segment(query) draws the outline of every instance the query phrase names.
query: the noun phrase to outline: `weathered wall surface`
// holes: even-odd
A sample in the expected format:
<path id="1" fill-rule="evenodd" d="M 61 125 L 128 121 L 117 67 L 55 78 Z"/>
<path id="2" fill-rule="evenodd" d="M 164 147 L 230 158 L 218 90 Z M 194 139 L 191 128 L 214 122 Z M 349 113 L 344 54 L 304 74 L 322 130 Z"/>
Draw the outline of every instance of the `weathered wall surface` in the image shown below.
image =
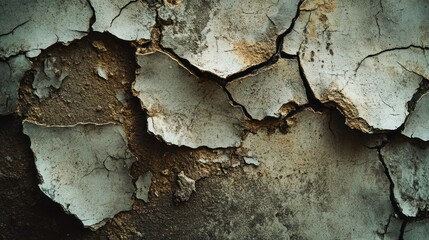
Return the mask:
<path id="1" fill-rule="evenodd" d="M 429 239 L 429 92 L 429 3 L 424 0 L 402 1 L 277 0 L 273 1 L 189 0 L 138 0 L 0 1 L 0 239 L 11 239 Z"/>

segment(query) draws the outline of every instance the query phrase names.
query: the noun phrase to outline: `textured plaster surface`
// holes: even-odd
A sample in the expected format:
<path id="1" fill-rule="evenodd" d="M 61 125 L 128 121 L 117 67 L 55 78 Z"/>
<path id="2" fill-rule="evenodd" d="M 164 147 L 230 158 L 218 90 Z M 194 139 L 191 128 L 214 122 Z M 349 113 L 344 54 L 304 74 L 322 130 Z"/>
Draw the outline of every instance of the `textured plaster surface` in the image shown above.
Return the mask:
<path id="1" fill-rule="evenodd" d="M 296 13 L 299 0 L 258 0 L 234 1 L 224 0 L 206 1 L 192 0 L 190 1 L 165 1 L 165 5 L 159 9 L 159 18 L 172 23 L 162 27 L 162 36 L 161 43 L 164 47 L 169 48 L 181 57 L 187 59 L 190 63 L 203 70 L 211 72 L 221 77 L 226 77 L 268 60 L 276 51 L 276 38 L 289 28 Z"/>
<path id="2" fill-rule="evenodd" d="M 429 141 L 429 93 L 425 93 L 427 94 L 422 95 L 418 101 L 414 110 L 409 116 L 405 124 L 404 130 L 401 132 L 406 136 L 412 138 L 418 138 L 424 141 Z"/>
<path id="3" fill-rule="evenodd" d="M 107 219 L 122 211 L 131 210 L 132 195 L 135 190 L 131 178 L 128 174 L 129 169 L 135 159 L 128 149 L 123 127 L 110 124 L 105 125 L 83 124 L 65 127 L 49 127 L 29 122 L 24 122 L 24 133 L 30 137 L 32 149 L 34 153 L 36 165 L 41 181 L 39 186 L 42 191 L 53 200 L 61 204 L 65 211 L 72 213 L 81 220 L 84 226 L 96 229 L 104 225 Z"/>
<path id="4" fill-rule="evenodd" d="M 261 120 L 268 116 L 273 117 L 285 116 L 297 106 L 308 103 L 303 82 L 299 73 L 299 68 L 297 60 L 279 59 L 277 63 L 250 76 L 235 80 L 227 84 L 227 90 L 230 92 L 233 99 L 244 107 L 254 120 Z"/>
<path id="5" fill-rule="evenodd" d="M 428 176 L 429 172 L 429 149 L 415 146 L 404 140 L 402 141 L 397 140 L 386 145 L 381 151 L 383 158 L 386 163 L 394 185 L 394 196 L 403 214 L 410 217 L 415 217 L 421 211 L 429 212 L 429 180 Z"/>
<path id="6" fill-rule="evenodd" d="M 305 1 L 301 6 L 300 15 L 292 32 L 285 37 L 283 47 L 284 52 L 299 55 L 301 64 L 308 82 L 316 97 L 323 102 L 335 102 L 346 117 L 348 125 L 366 132 L 371 132 L 375 130 L 393 130 L 402 125 L 409 112 L 406 107 L 406 103 L 410 100 L 418 87 L 422 77 L 429 79 L 429 61 L 426 52 L 429 41 L 428 27 L 429 23 L 429 3 L 424 0 L 418 0 L 398 2 L 392 1 L 330 1 Z"/>
<path id="7" fill-rule="evenodd" d="M 195 148 L 202 146 L 213 148 L 222 148 L 240 145 L 241 137 L 240 126 L 244 120 L 244 115 L 240 107 L 232 106 L 227 95 L 220 86 L 213 82 L 197 78 L 167 55 L 160 52 L 137 56 L 140 67 L 140 72 L 137 76 L 133 88 L 142 102 L 142 107 L 148 111 L 148 130 L 170 144 L 183 145 Z"/>

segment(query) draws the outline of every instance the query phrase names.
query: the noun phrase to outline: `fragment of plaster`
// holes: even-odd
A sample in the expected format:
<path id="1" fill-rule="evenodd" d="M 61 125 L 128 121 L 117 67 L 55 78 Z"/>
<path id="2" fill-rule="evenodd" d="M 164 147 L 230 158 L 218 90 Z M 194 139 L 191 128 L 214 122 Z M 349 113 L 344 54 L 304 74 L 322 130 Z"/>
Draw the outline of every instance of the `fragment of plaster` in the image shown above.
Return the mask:
<path id="1" fill-rule="evenodd" d="M 162 138 L 165 142 L 179 146 L 184 145 L 193 148 L 204 146 L 211 148 L 222 148 L 239 146 L 241 141 L 242 125 L 245 117 L 241 107 L 232 106 L 227 95 L 221 87 L 212 81 L 198 79 L 166 54 L 159 52 L 137 56 L 138 63 L 141 67 L 140 72 L 137 76 L 133 88 L 140 100 L 143 108 L 148 111 L 148 131 Z"/>
<path id="2" fill-rule="evenodd" d="M 147 203 L 149 200 L 148 196 L 152 180 L 152 173 L 149 171 L 140 176 L 136 182 L 136 198 L 140 199 Z"/>
<path id="3" fill-rule="evenodd" d="M 17 106 L 18 98 L 18 91 L 20 82 L 24 75 L 26 71 L 30 70 L 33 64 L 23 55 L 18 55 L 10 58 L 6 61 L 0 61 L 0 115 L 9 114 L 15 112 Z"/>
<path id="4" fill-rule="evenodd" d="M 429 173 L 429 148 L 423 149 L 413 145 L 406 141 L 402 140 L 393 140 L 381 149 L 382 156 L 388 168 L 389 173 L 394 185 L 394 196 L 403 214 L 410 217 L 415 217 L 421 211 L 429 211 L 429 181 L 428 177 Z"/>
<path id="5" fill-rule="evenodd" d="M 246 164 L 258 166 L 260 165 L 260 163 L 256 158 L 252 157 L 246 157 L 248 156 L 244 157 L 243 158 Z"/>
<path id="6" fill-rule="evenodd" d="M 68 72 L 64 70 L 59 60 L 55 57 L 49 57 L 44 60 L 42 64 L 34 68 L 36 71 L 32 85 L 35 90 L 33 93 L 41 99 L 49 97 L 53 89 L 59 89 L 61 86 L 64 79 L 68 76 Z"/>
<path id="7" fill-rule="evenodd" d="M 125 40 L 130 40 L 150 39 L 150 32 L 155 23 L 155 17 L 156 13 L 155 10 L 151 9 L 146 1 L 114 0 L 104 1 L 106 0 L 90 0 L 95 12 L 96 20 L 92 26 L 94 31 L 103 32 L 109 32 L 119 38 Z"/>
<path id="8" fill-rule="evenodd" d="M 429 75 L 428 57 L 424 49 L 429 43 L 429 17 L 429 2 L 422 0 L 415 0 L 398 3 L 394 1 L 330 1 L 306 1 L 300 6 L 301 10 L 293 31 L 285 37 L 283 47 L 285 52 L 299 55 L 302 67 L 310 86 L 316 97 L 324 103 L 329 102 L 337 102 L 339 109 L 346 115 L 348 125 L 366 132 L 371 132 L 375 130 L 393 130 L 402 125 L 408 113 L 406 104 L 412 97 L 423 75 L 426 79 Z"/>
<path id="9" fill-rule="evenodd" d="M 72 0 L 63 2 L 52 0 L 43 1 L 23 0 L 17 0 L 13 1 L 1 1 L 0 6 L 0 58 L 8 57 L 23 52 L 44 49 L 58 42 L 66 43 L 81 38 L 87 34 L 92 11 L 87 1 Z"/>
<path id="10" fill-rule="evenodd" d="M 298 61 L 293 59 L 286 59 L 280 58 L 277 63 L 250 76 L 235 80 L 227 84 L 226 88 L 230 93 L 233 99 L 244 107 L 253 119 L 261 120 L 268 116 L 273 117 L 278 117 L 282 115 L 287 115 L 290 111 L 294 109 L 294 105 L 303 105 L 308 103 L 305 90 L 299 71 Z M 288 104 L 293 105 L 284 112 L 281 107 Z"/>
<path id="11" fill-rule="evenodd" d="M 197 191 L 196 190 L 195 184 L 195 180 L 192 179 L 186 176 L 182 170 L 178 175 L 178 179 L 177 180 L 179 185 L 179 189 L 177 190 L 176 191 L 174 195 L 177 201 L 180 202 L 188 201 L 193 192 Z"/>
<path id="12" fill-rule="evenodd" d="M 107 74 L 107 70 L 106 67 L 102 66 L 98 66 L 97 68 L 97 72 L 98 76 L 105 80 L 109 79 L 108 78 Z"/>
<path id="13" fill-rule="evenodd" d="M 29 136 L 31 141 L 31 148 L 34 153 L 36 166 L 41 179 L 39 186 L 43 193 L 62 206 L 66 212 L 76 215 L 81 220 L 85 227 L 89 227 L 94 230 L 104 225 L 107 219 L 122 211 L 130 210 L 132 205 L 132 196 L 135 189 L 129 173 L 129 169 L 136 158 L 129 151 L 123 126 L 108 124 L 103 125 L 87 124 L 81 124 L 70 126 L 47 126 L 25 121 L 23 125 L 25 134 Z"/>
<path id="14" fill-rule="evenodd" d="M 289 28 L 296 13 L 299 1 L 291 0 L 267 1 L 263 0 L 253 1 L 249 0 L 243 1 L 231 1 L 227 0 L 207 1 L 191 0 L 173 4 L 167 2 L 158 10 L 160 19 L 170 23 L 162 26 L 162 33 L 161 45 L 170 49 L 179 56 L 188 60 L 193 65 L 204 71 L 208 71 L 225 78 L 235 73 L 240 72 L 250 67 L 267 61 L 276 51 L 276 38 Z"/>
<path id="15" fill-rule="evenodd" d="M 419 220 L 421 221 L 412 222 L 408 222 L 404 230 L 404 234 L 403 239 L 406 240 L 418 240 L 429 239 L 429 219 Z"/>
<path id="16" fill-rule="evenodd" d="M 429 93 L 425 93 L 427 94 L 423 94 L 417 102 L 416 106 L 413 112 L 410 113 L 405 124 L 404 129 L 402 132 L 405 136 L 412 138 L 418 138 L 424 141 L 429 141 Z"/>
<path id="17" fill-rule="evenodd" d="M 128 105 L 127 104 L 126 96 L 125 95 L 125 91 L 123 90 L 118 90 L 115 95 L 116 99 L 124 106 Z"/>
<path id="18" fill-rule="evenodd" d="M 196 152 L 193 154 L 197 161 L 204 164 L 217 163 L 225 163 L 231 160 L 231 157 L 232 151 L 227 149 L 225 150 L 215 150 L 217 149 L 210 151 L 204 151 L 204 150 Z"/>
<path id="19" fill-rule="evenodd" d="M 27 51 L 25 54 L 27 58 L 34 58 L 40 55 L 41 54 L 41 50 L 39 49 L 35 49 L 33 50 Z"/>
<path id="20" fill-rule="evenodd" d="M 278 219 L 271 220 L 281 222 L 275 232 L 284 231 L 283 237 L 300 236 L 304 239 L 381 239 L 377 233 L 382 233 L 388 223 L 393 211 L 389 197 L 389 182 L 384 173 L 383 167 L 379 160 L 377 151 L 366 147 L 372 136 L 363 135 L 350 130 L 345 127 L 339 117 L 330 116 L 326 113 L 315 113 L 310 110 L 305 110 L 294 115 L 291 119 L 294 123 L 290 126 L 288 134 L 284 134 L 278 131 L 271 133 L 262 128 L 256 133 L 251 133 L 244 139 L 242 148 L 251 149 L 254 156 L 260 161 L 261 165 L 257 168 L 245 168 L 245 178 L 240 180 L 246 182 L 260 182 L 262 186 L 271 186 L 267 188 L 256 188 L 252 189 L 244 188 L 240 185 L 241 190 L 232 188 L 227 180 L 222 183 L 218 183 L 228 197 L 232 194 L 238 195 L 242 201 L 236 203 L 239 207 L 235 212 L 242 213 L 251 206 L 253 212 L 261 213 L 260 219 L 271 219 L 275 215 Z M 272 222 L 264 226 L 262 221 L 257 222 L 261 225 L 259 231 L 273 228 Z M 255 201 L 265 203 L 259 207 L 255 207 Z M 235 221 L 231 224 L 241 224 Z M 231 214 L 230 219 L 235 219 Z"/>

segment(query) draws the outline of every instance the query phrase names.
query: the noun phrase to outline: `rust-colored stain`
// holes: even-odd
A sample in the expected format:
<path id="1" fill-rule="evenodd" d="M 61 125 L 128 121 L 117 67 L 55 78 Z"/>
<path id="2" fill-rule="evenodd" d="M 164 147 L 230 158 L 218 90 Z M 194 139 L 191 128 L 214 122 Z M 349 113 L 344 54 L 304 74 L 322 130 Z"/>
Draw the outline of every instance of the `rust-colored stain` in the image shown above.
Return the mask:
<path id="1" fill-rule="evenodd" d="M 180 4 L 180 2 L 181 4 L 183 0 L 166 0 L 169 4 L 176 5 Z"/>
<path id="2" fill-rule="evenodd" d="M 316 33 L 316 24 L 315 19 L 311 18 L 309 22 L 309 36 L 312 38 L 316 38 L 317 34 Z"/>
<path id="3" fill-rule="evenodd" d="M 275 43 L 273 42 L 264 42 L 250 43 L 244 40 L 241 40 L 234 44 L 234 48 L 235 52 L 242 60 L 245 64 L 255 64 L 263 62 L 268 60 L 275 51 Z"/>

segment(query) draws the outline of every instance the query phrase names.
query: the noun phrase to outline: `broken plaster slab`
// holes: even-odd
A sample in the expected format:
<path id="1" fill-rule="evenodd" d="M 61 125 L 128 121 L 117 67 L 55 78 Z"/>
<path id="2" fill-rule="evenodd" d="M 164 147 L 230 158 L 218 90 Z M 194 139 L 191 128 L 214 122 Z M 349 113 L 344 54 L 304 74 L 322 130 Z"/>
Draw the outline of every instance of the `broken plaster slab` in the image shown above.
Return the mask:
<path id="1" fill-rule="evenodd" d="M 196 190 L 195 184 L 195 180 L 192 179 L 186 176 L 182 170 L 178 175 L 177 177 L 178 179 L 179 188 L 175 193 L 174 195 L 177 201 L 180 202 L 188 201 L 193 192 L 197 191 Z"/>
<path id="2" fill-rule="evenodd" d="M 383 239 L 378 235 L 385 233 L 393 213 L 389 196 L 389 181 L 379 160 L 377 151 L 366 147 L 372 136 L 357 133 L 348 129 L 342 124 L 340 116 L 330 116 L 326 111 L 322 114 L 306 110 L 293 115 L 288 133 L 284 134 L 279 131 L 272 133 L 260 128 L 257 133 L 251 133 L 244 139 L 242 148 L 251 149 L 253 154 L 261 164 L 258 168 L 244 167 L 245 175 L 237 179 L 228 178 L 211 184 L 218 185 L 223 197 L 234 203 L 233 207 L 225 203 L 228 210 L 227 223 L 235 227 L 232 231 L 217 232 L 218 239 L 252 238 L 256 233 L 259 239 L 278 239 L 278 235 L 283 239 Z M 257 226 L 254 231 L 248 227 L 253 215 Z M 219 221 L 216 226 L 225 224 Z"/>
<path id="3" fill-rule="evenodd" d="M 12 113 L 16 111 L 18 100 L 18 91 L 21 79 L 22 79 L 26 71 L 30 70 L 32 66 L 32 62 L 27 59 L 24 55 L 18 55 L 8 59 L 7 61 L 0 61 L 0 115 L 4 115 Z"/>
<path id="4" fill-rule="evenodd" d="M 160 137 L 168 143 L 180 146 L 184 145 L 193 148 L 204 146 L 211 148 L 219 148 L 236 147 L 241 144 L 242 124 L 245 118 L 242 108 L 231 105 L 227 95 L 221 87 L 212 81 L 200 80 L 166 54 L 158 52 L 148 54 L 137 56 L 138 63 L 141 67 L 140 72 L 137 76 L 133 88 L 140 100 L 143 108 L 147 109 L 148 115 L 148 131 Z"/>
<path id="5" fill-rule="evenodd" d="M 64 79 L 68 76 L 67 72 L 63 70 L 60 61 L 55 57 L 50 57 L 45 59 L 41 65 L 35 68 L 36 71 L 32 85 L 35 90 L 33 93 L 41 99 L 49 97 L 53 89 L 57 89 L 58 90 L 61 86 Z"/>
<path id="6" fill-rule="evenodd" d="M 147 203 L 148 201 L 149 203 L 149 192 L 152 181 L 152 173 L 149 171 L 144 174 L 140 176 L 136 182 L 136 189 L 137 187 L 136 194 L 136 198 L 140 199 Z"/>
<path id="7" fill-rule="evenodd" d="M 366 132 L 372 132 L 376 130 L 394 130 L 403 124 L 408 114 L 406 104 L 412 97 L 418 87 L 422 77 L 427 79 L 429 75 L 429 57 L 425 52 L 429 43 L 429 17 L 429 2 L 423 0 L 401 1 L 339 1 L 333 0 L 325 1 L 304 1 L 300 8 L 300 15 L 297 20 L 293 31 L 284 38 L 283 51 L 292 54 L 298 54 L 305 75 L 316 97 L 324 103 L 335 102 L 344 114 L 348 125 Z"/>
<path id="8" fill-rule="evenodd" d="M 308 103 L 304 86 L 299 71 L 298 61 L 293 59 L 286 59 L 280 58 L 277 63 L 265 69 L 259 71 L 254 74 L 228 83 L 226 87 L 235 101 L 244 107 L 253 119 L 261 120 L 268 116 L 273 117 L 285 116 L 296 107 Z"/>
<path id="9" fill-rule="evenodd" d="M 262 0 L 231 1 L 227 0 L 205 1 L 191 0 L 189 1 L 173 1 L 174 5 L 168 1 L 158 10 L 160 18 L 169 23 L 162 26 L 162 34 L 161 45 L 170 49 L 179 56 L 186 59 L 195 66 L 204 71 L 208 71 L 225 78 L 235 73 L 240 72 L 250 67 L 267 61 L 276 51 L 276 38 L 289 28 L 296 14 L 299 0 L 272 0 L 268 1 Z"/>
<path id="10" fill-rule="evenodd" d="M 417 102 L 416 106 L 413 112 L 409 115 L 405 124 L 404 130 L 401 132 L 406 136 L 412 138 L 418 138 L 424 141 L 429 141 L 429 93 L 425 93 L 427 94 L 423 94 Z"/>
<path id="11" fill-rule="evenodd" d="M 103 125 L 87 124 L 81 124 L 70 126 L 47 126 L 25 121 L 23 123 L 24 133 L 30 137 L 31 143 L 31 148 L 34 153 L 36 166 L 41 179 L 39 186 L 43 193 L 62 206 L 64 210 L 76 216 L 84 225 L 94 230 L 104 225 L 107 219 L 122 211 L 130 210 L 132 205 L 132 196 L 135 189 L 128 171 L 135 159 L 129 151 L 123 126 L 108 124 Z"/>
<path id="12" fill-rule="evenodd" d="M 428 177 L 429 173 L 429 148 L 423 149 L 413 145 L 404 140 L 393 140 L 380 150 L 387 167 L 394 186 L 394 196 L 403 214 L 409 217 L 415 217 L 421 211 L 429 212 L 429 181 Z"/>
<path id="13" fill-rule="evenodd" d="M 152 28 L 155 24 L 155 18 L 156 14 L 155 10 L 151 9 L 146 1 L 114 0 L 104 1 L 106 0 L 90 0 L 91 4 L 94 8 L 96 16 L 96 20 L 92 26 L 94 31 L 103 32 L 109 32 L 117 37 L 121 39 L 130 41 L 144 39 L 146 40 L 150 39 L 150 33 Z"/>
<path id="14" fill-rule="evenodd" d="M 404 230 L 403 240 L 418 240 L 429 239 L 429 219 L 419 220 L 421 221 L 412 222 L 408 222 Z"/>
<path id="15" fill-rule="evenodd" d="M 0 58 L 5 58 L 23 52 L 44 49 L 58 42 L 66 43 L 76 39 L 80 39 L 87 34 L 92 13 L 91 9 L 87 1 L 80 1 L 76 0 L 66 1 L 60 1 L 50 0 L 44 1 L 22 0 L 14 1 L 0 1 Z"/>

